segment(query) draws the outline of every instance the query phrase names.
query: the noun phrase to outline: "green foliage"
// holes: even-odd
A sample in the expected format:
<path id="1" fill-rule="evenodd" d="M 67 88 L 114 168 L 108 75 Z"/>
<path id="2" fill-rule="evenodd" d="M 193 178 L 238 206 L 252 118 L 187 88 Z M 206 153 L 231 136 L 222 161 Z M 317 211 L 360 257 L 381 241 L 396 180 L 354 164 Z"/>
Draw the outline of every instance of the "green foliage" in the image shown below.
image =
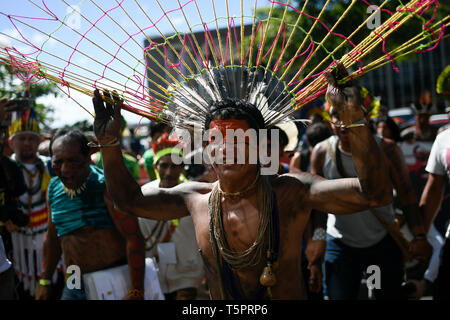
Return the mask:
<path id="1" fill-rule="evenodd" d="M 31 103 L 36 112 L 42 130 L 49 130 L 54 119 L 52 115 L 54 112 L 55 106 L 36 103 L 37 98 L 49 95 L 58 96 L 59 92 L 55 84 L 44 80 L 37 83 L 30 84 L 28 89 L 28 84 L 21 81 L 16 76 L 7 66 L 0 64 L 0 97 L 5 97 L 13 99 L 17 98 L 17 99 L 25 97 L 25 92 L 29 90 L 29 95 L 31 98 Z"/>
<path id="2" fill-rule="evenodd" d="M 444 97 L 444 99 L 450 102 L 450 65 L 447 65 L 445 68 L 438 77 L 437 79 L 436 88 L 436 92 Z"/>

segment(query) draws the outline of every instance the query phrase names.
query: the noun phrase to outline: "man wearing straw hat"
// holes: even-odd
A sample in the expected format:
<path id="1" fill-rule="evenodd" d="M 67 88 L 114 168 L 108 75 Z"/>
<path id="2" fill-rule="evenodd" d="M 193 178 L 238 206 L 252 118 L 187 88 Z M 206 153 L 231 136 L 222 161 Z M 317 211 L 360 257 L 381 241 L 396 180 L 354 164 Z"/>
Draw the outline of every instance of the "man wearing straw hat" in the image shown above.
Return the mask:
<path id="1" fill-rule="evenodd" d="M 301 239 L 312 209 L 339 214 L 347 214 L 368 208 L 386 205 L 392 201 L 392 189 L 386 166 L 378 147 L 367 126 L 360 104 L 358 88 L 350 85 L 338 85 L 337 80 L 331 73 L 327 73 L 328 87 L 327 95 L 339 113 L 344 125 L 350 130 L 349 137 L 359 178 L 329 180 L 310 174 L 262 175 L 263 169 L 259 163 L 251 164 L 249 155 L 254 148 L 265 147 L 263 138 L 259 141 L 251 135 L 235 141 L 233 132 L 266 129 L 261 111 L 250 102 L 240 99 L 223 99 L 213 104 L 205 116 L 204 128 L 210 129 L 208 139 L 214 166 L 218 176 L 218 182 L 212 184 L 188 182 L 170 189 L 155 188 L 142 194 L 140 187 L 127 172 L 122 160 L 118 143 L 122 102 L 116 97 L 112 106 L 112 97 L 106 93 L 106 109 L 99 91 L 95 91 L 94 104 L 96 115 L 94 126 L 103 157 L 106 183 L 116 204 L 120 209 L 141 217 L 163 220 L 169 220 L 191 215 L 194 222 L 197 241 L 204 261 L 211 299 L 306 299 L 301 270 Z M 245 163 L 224 163 L 220 155 L 244 145 Z M 339 74 L 346 75 L 345 67 L 338 63 Z"/>

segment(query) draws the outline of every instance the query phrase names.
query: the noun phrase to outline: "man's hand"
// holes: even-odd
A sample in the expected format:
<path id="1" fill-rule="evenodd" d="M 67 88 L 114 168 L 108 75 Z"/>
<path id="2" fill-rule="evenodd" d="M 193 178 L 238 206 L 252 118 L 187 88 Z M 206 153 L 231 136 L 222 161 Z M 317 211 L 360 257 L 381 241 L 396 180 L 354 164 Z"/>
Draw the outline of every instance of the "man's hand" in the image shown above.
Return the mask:
<path id="1" fill-rule="evenodd" d="M 433 248 L 429 243 L 425 237 L 417 239 L 415 238 L 410 242 L 409 251 L 413 259 L 416 259 L 424 263 L 428 263 L 430 259 L 433 252 Z"/>
<path id="2" fill-rule="evenodd" d="M 339 113 L 349 110 L 356 111 L 361 111 L 360 93 L 358 88 L 352 84 L 351 80 L 342 85 L 337 84 L 339 80 L 347 76 L 348 74 L 343 64 L 339 61 L 337 61 L 336 68 L 331 71 L 324 74 L 328 82 L 328 87 L 326 95 L 329 102 Z M 346 124 L 345 119 L 340 118 L 344 121 L 344 124 Z"/>
<path id="3" fill-rule="evenodd" d="M 407 283 L 413 284 L 415 286 L 416 290 L 410 294 L 407 298 L 410 300 L 418 300 L 422 297 L 425 292 L 425 291 L 427 288 L 427 281 L 423 279 L 419 280 L 412 279 L 407 281 Z"/>
<path id="4" fill-rule="evenodd" d="M 307 268 L 310 270 L 309 289 L 311 292 L 315 293 L 319 293 L 322 287 L 322 280 L 323 278 L 322 273 L 321 264 L 314 264 Z"/>
<path id="5" fill-rule="evenodd" d="M 309 269 L 312 265 L 317 264 L 322 265 L 324 259 L 326 247 L 326 241 L 324 240 L 317 240 L 315 241 L 310 241 L 307 245 L 305 252 L 306 257 L 308 261 L 308 267 Z"/>
<path id="6" fill-rule="evenodd" d="M 39 286 L 38 293 L 36 300 L 48 300 L 50 299 L 51 291 L 51 286 Z"/>
<path id="7" fill-rule="evenodd" d="M 144 300 L 145 291 L 142 289 L 131 289 L 127 295 L 123 298 L 121 299 L 124 300 Z"/>
<path id="8" fill-rule="evenodd" d="M 18 231 L 20 228 L 20 227 L 14 224 L 11 220 L 7 220 L 5 223 L 5 226 L 8 232 L 10 233 Z"/>
<path id="9" fill-rule="evenodd" d="M 109 144 L 115 142 L 120 136 L 120 129 L 122 125 L 121 111 L 122 103 L 115 90 L 112 95 L 108 91 L 104 90 L 104 95 L 106 102 L 104 102 L 100 93 L 99 90 L 95 90 L 94 93 L 93 103 L 95 111 L 94 132 L 100 144 Z"/>

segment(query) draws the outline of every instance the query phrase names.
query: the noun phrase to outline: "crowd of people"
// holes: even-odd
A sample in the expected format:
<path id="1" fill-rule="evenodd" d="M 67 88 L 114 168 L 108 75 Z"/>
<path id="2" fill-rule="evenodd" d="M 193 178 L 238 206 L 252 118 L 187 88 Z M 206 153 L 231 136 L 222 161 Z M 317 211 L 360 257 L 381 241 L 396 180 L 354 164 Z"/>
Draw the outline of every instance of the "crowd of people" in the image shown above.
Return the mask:
<path id="1" fill-rule="evenodd" d="M 1 198 L 0 237 L 0 299 L 84 300 L 89 298 L 84 282 L 76 289 L 67 284 L 67 266 L 78 265 L 83 275 L 128 264 L 130 284 L 128 293 L 122 299 L 145 299 L 146 259 L 154 259 L 158 267 L 159 286 L 167 300 L 222 299 L 309 299 L 313 300 L 380 299 L 419 299 L 424 296 L 432 296 L 436 299 L 450 299 L 450 231 L 446 231 L 448 220 L 448 184 L 450 176 L 450 126 L 438 128 L 429 124 L 430 104 L 422 102 L 414 106 L 416 124 L 401 131 L 395 120 L 386 115 L 373 116 L 362 106 L 359 88 L 338 86 L 332 75 L 328 75 L 328 120 L 315 112 L 297 150 L 285 150 L 289 137 L 279 127 L 279 171 L 275 176 L 260 176 L 258 165 L 245 163 L 232 165 L 175 163 L 173 155 L 186 159 L 177 136 L 168 124 L 150 123 L 148 127 L 148 147 L 147 151 L 133 132 L 125 142 L 122 136 L 127 124 L 120 115 L 120 100 L 106 107 L 99 91 L 95 92 L 95 136 L 76 128 L 56 130 L 51 136 L 43 136 L 33 108 L 17 109 L 13 100 L 0 99 L 2 127 L 0 185 Z M 204 127 L 226 132 L 224 128 L 243 129 L 262 129 L 266 127 L 260 111 L 252 105 L 229 99 L 212 106 Z M 379 269 L 379 283 L 369 287 L 367 279 L 373 266 Z"/>

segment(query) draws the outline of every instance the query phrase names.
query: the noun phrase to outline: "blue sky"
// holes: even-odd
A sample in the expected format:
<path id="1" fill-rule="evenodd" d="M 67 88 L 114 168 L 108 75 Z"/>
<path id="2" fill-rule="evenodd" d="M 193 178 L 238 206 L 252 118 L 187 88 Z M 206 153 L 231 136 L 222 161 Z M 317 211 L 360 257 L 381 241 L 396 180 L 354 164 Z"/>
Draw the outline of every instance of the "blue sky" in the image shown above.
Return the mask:
<path id="1" fill-rule="evenodd" d="M 160 32 L 167 35 L 173 33 L 174 28 L 182 33 L 188 31 L 186 21 L 179 9 L 180 3 L 192 29 L 201 29 L 200 18 L 193 0 L 160 0 L 161 5 L 171 21 L 172 26 L 164 15 L 156 0 L 139 0 L 140 8 L 134 0 L 87 0 L 80 1 L 66 0 L 19 0 L 9 1 L 1 0 L 0 5 L 0 40 L 1 45 L 13 46 L 24 54 L 36 58 L 35 50 L 31 46 L 26 44 L 27 40 L 48 53 L 40 53 L 38 60 L 63 70 L 70 59 L 71 64 L 66 70 L 89 78 L 93 81 L 102 78 L 95 75 L 104 75 L 108 80 L 101 80 L 106 84 L 123 83 L 128 79 L 133 78 L 134 70 L 139 74 L 143 74 L 145 69 L 143 63 L 143 42 L 145 38 L 139 29 L 145 29 L 145 33 L 149 38 L 160 36 Z M 41 101 L 56 106 L 55 127 L 73 123 L 79 120 L 93 118 L 65 95 L 59 98 L 49 97 L 42 98 Z M 220 27 L 226 25 L 227 8 L 225 0 L 195 0 L 204 22 L 210 22 L 209 27 L 213 28 L 214 13 L 212 9 L 212 1 L 214 3 Z M 93 112 L 90 98 L 71 89 L 70 96 Z M 241 17 L 241 0 L 228 0 L 229 16 Z M 247 23 L 251 22 L 255 1 L 245 0 L 243 11 Z M 141 117 L 125 112 L 124 116 L 130 123 L 137 123 Z M 108 65 L 113 69 L 104 70 L 104 65 L 109 63 L 121 45 L 123 46 L 115 60 Z M 20 16 L 14 22 L 19 30 L 17 30 L 5 14 Z M 257 0 L 257 7 L 271 4 L 266 0 Z M 111 18 L 105 17 L 96 22 L 103 14 L 102 10 L 108 11 Z M 61 25 L 61 21 L 65 21 L 72 29 Z M 60 21 L 54 21 L 51 13 L 57 16 Z M 75 54 L 70 46 L 79 50 Z M 240 19 L 236 19 L 236 24 L 240 24 Z M 48 38 L 48 34 L 57 39 Z M 131 39 L 130 35 L 138 34 Z M 86 39 L 81 38 L 86 33 Z M 116 6 L 121 2 L 121 7 Z M 96 27 L 91 26 L 94 22 Z"/>

